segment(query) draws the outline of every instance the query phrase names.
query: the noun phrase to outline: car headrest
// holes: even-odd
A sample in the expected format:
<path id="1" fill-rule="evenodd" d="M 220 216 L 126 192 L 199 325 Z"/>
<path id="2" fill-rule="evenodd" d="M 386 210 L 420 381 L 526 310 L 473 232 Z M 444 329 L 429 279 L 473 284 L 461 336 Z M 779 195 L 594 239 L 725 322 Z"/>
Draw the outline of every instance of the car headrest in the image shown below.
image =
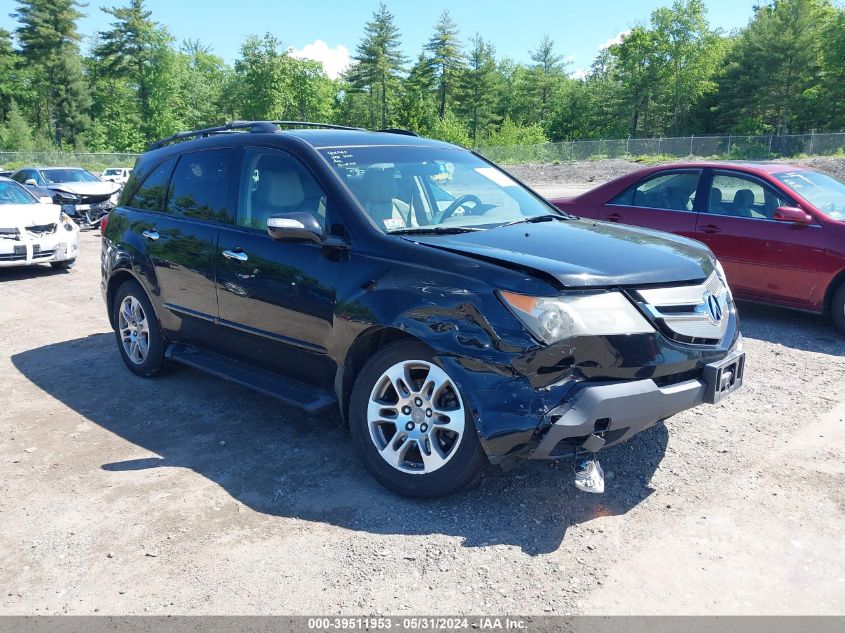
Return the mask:
<path id="1" fill-rule="evenodd" d="M 755 200 L 753 192 L 749 189 L 740 189 L 735 193 L 734 200 L 734 204 L 743 207 L 747 208 L 753 205 Z"/>
<path id="2" fill-rule="evenodd" d="M 364 202 L 374 203 L 387 202 L 396 197 L 396 184 L 393 169 L 387 169 L 370 167 L 363 175 L 359 189 L 360 195 Z"/>

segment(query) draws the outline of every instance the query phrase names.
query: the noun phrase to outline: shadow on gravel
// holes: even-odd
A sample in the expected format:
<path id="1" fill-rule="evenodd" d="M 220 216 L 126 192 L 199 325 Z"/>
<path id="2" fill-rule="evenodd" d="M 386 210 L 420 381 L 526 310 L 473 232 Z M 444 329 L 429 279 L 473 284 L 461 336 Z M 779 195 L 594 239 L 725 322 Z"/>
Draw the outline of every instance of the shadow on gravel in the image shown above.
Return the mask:
<path id="1" fill-rule="evenodd" d="M 18 266 L 6 268 L 0 268 L 0 283 L 7 281 L 25 280 L 45 276 L 70 274 L 72 270 L 54 269 L 48 264 L 34 264 L 27 266 Z"/>
<path id="2" fill-rule="evenodd" d="M 352 530 L 389 534 L 446 534 L 462 537 L 466 547 L 500 544 L 517 546 L 531 555 L 558 550 L 568 527 L 602 516 L 624 514 L 651 493 L 648 483 L 666 451 L 668 432 L 661 423 L 626 443 L 602 452 L 602 465 L 615 474 L 604 495 L 589 495 L 573 489 L 571 463 L 527 463 L 508 474 L 492 467 L 477 487 L 444 499 L 429 501 L 406 500 L 385 490 L 368 475 L 355 457 L 347 432 L 334 413 L 311 417 L 249 390 L 189 369 L 175 369 L 156 379 L 140 379 L 125 369 L 117 352 L 113 333 L 105 333 L 25 351 L 11 357 L 16 368 L 45 392 L 100 426 L 155 455 L 111 462 L 117 455 L 102 454 L 102 468 L 113 475 L 113 487 L 128 496 L 138 493 L 131 472 L 159 468 L 188 468 L 216 483 L 239 502 L 260 513 L 328 523 Z"/>
<path id="3" fill-rule="evenodd" d="M 742 302 L 738 302 L 742 333 L 745 337 L 761 340 L 791 348 L 807 351 L 833 355 L 845 355 L 845 334 L 838 332 L 829 317 L 766 305 Z"/>

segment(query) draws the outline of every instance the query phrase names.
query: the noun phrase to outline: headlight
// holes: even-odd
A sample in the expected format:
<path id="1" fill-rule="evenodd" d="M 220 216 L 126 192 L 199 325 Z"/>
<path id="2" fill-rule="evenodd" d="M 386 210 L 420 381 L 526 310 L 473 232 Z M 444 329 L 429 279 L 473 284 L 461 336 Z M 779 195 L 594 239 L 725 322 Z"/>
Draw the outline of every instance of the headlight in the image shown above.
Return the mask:
<path id="1" fill-rule="evenodd" d="M 500 296 L 515 315 L 537 339 L 549 344 L 577 336 L 650 333 L 654 331 L 650 324 L 626 297 L 620 292 L 581 293 L 554 297 L 535 297 L 500 291 Z"/>

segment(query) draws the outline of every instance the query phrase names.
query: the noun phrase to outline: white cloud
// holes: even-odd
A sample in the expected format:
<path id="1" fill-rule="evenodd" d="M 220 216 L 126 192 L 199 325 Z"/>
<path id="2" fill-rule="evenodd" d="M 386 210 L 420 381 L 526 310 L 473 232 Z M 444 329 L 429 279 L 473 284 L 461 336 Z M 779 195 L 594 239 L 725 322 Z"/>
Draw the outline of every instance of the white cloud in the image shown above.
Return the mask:
<path id="1" fill-rule="evenodd" d="M 318 39 L 313 42 L 305 45 L 302 49 L 291 49 L 290 53 L 293 57 L 318 61 L 322 63 L 326 73 L 330 78 L 335 79 L 350 65 L 350 53 L 347 47 L 341 44 L 331 48 L 325 41 Z"/>
<path id="2" fill-rule="evenodd" d="M 632 31 L 628 30 L 624 30 L 626 31 L 621 31 L 611 38 L 599 46 L 599 50 L 605 50 L 611 46 L 620 44 L 625 36 L 626 36 Z"/>
<path id="3" fill-rule="evenodd" d="M 581 80 L 586 79 L 590 74 L 589 69 L 579 68 L 569 73 L 569 77 L 573 79 Z"/>

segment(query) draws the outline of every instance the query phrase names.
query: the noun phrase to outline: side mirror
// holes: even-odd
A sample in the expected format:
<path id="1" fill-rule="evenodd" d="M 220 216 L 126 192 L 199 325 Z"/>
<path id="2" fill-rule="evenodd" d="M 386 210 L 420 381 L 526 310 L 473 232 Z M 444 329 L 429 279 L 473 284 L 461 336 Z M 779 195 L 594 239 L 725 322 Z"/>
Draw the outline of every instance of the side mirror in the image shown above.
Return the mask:
<path id="1" fill-rule="evenodd" d="M 321 243 L 324 241 L 324 235 L 323 228 L 312 214 L 305 212 L 294 212 L 271 216 L 267 220 L 267 232 L 274 240 L 283 241 L 291 241 Z"/>
<path id="2" fill-rule="evenodd" d="M 54 201 L 52 197 L 46 196 L 39 196 L 39 202 L 43 204 L 54 204 Z"/>
<path id="3" fill-rule="evenodd" d="M 36 180 L 32 178 L 30 178 L 25 180 L 24 184 L 30 186 L 38 186 L 38 184 Z"/>
<path id="4" fill-rule="evenodd" d="M 773 216 L 773 220 L 777 221 L 803 225 L 812 224 L 812 217 L 803 210 L 797 207 L 787 207 L 780 207 L 775 210 Z"/>

